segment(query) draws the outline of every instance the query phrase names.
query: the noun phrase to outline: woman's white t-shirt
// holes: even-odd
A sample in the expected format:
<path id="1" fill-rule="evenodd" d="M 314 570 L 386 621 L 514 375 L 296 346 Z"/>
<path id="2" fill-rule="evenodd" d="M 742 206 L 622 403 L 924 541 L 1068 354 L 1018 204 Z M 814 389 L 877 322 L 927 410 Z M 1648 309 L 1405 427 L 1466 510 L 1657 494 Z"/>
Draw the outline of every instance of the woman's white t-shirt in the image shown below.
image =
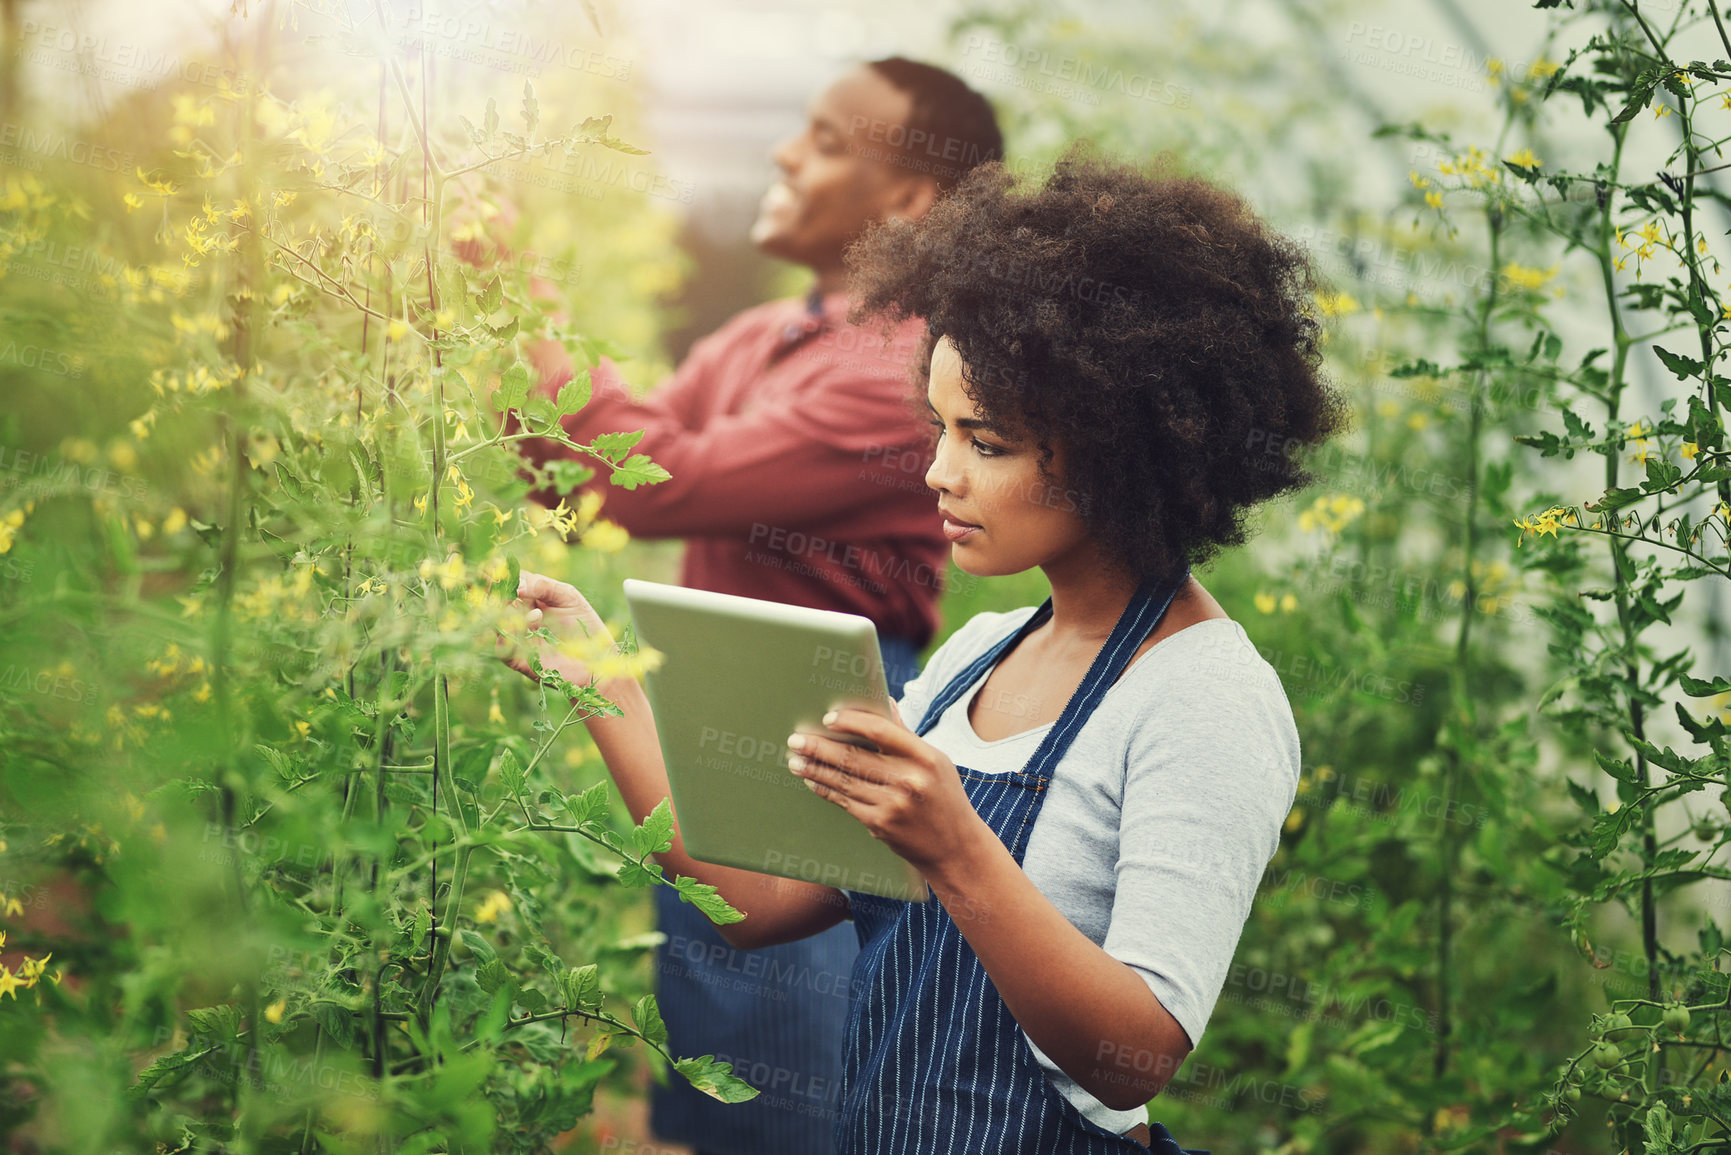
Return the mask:
<path id="1" fill-rule="evenodd" d="M 1157 642 L 1122 672 L 1060 760 L 1029 838 L 1022 868 L 1038 888 L 1074 926 L 1137 973 L 1197 1045 L 1224 983 L 1255 894 L 1294 800 L 1301 769 L 1300 742 L 1289 702 L 1276 674 L 1235 620 L 1206 618 Z M 904 722 L 916 729 L 930 701 L 959 671 L 1021 626 L 1038 606 L 977 615 L 940 646 L 897 704 Z M 967 714 L 985 679 L 984 675 L 924 736 L 957 764 L 985 774 L 1023 770 L 1051 726 L 1050 722 L 990 743 L 977 736 Z M 1079 1086 L 1028 1040 L 1051 1085 L 1094 1123 L 1118 1134 L 1147 1119 L 1145 1110 L 1114 1111 Z M 998 709 L 1036 715 L 1040 702 L 997 702 Z"/>

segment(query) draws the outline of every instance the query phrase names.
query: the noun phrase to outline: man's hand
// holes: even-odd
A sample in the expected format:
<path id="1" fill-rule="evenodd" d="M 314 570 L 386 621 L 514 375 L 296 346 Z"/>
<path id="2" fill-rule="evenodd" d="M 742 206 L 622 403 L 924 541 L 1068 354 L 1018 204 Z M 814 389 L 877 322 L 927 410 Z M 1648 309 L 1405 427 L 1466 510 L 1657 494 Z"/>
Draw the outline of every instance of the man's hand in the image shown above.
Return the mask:
<path id="1" fill-rule="evenodd" d="M 521 571 L 515 606 L 526 611 L 526 629 L 531 631 L 543 625 L 559 644 L 554 646 L 542 639 L 535 639 L 535 650 L 543 668 L 555 671 L 575 685 L 582 686 L 591 682 L 591 672 L 578 653 L 602 653 L 614 643 L 611 633 L 595 610 L 574 586 L 540 574 Z M 507 638 L 499 637 L 495 650 L 504 663 L 533 680 L 539 680 L 527 658 Z"/>

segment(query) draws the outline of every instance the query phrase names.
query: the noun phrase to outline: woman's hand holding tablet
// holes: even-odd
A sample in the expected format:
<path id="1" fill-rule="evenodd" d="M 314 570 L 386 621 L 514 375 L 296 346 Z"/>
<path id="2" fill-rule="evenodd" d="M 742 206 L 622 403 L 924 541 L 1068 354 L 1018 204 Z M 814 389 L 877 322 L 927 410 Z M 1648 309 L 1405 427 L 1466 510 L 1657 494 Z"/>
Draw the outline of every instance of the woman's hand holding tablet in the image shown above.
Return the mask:
<path id="1" fill-rule="evenodd" d="M 952 759 L 907 728 L 897 712 L 893 720 L 861 709 L 843 708 L 824 715 L 824 726 L 872 742 L 877 752 L 815 733 L 797 732 L 789 737 L 790 766 L 816 793 L 844 809 L 890 849 L 926 874 L 946 857 L 980 837 L 996 838 L 969 800 Z"/>

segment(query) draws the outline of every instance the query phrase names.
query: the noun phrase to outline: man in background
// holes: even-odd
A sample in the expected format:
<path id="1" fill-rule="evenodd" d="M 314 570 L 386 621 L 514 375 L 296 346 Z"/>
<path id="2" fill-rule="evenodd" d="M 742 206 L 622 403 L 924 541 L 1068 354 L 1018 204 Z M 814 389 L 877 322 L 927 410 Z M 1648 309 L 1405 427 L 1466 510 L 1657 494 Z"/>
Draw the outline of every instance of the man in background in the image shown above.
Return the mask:
<path id="1" fill-rule="evenodd" d="M 949 548 L 924 474 L 930 462 L 925 416 L 913 394 L 912 359 L 924 322 L 910 318 L 886 342 L 877 331 L 848 324 L 843 250 L 873 222 L 889 218 L 917 219 L 974 164 L 1002 158 L 1002 138 L 989 102 L 948 71 L 895 56 L 853 67 L 813 99 L 805 127 L 772 152 L 781 174 L 762 199 L 750 238 L 763 253 L 810 268 L 817 277 L 809 296 L 747 308 L 694 346 L 668 381 L 635 401 L 606 357 L 591 373 L 592 400 L 562 425 L 575 442 L 613 431 L 646 431 L 637 448 L 671 473 L 671 480 L 630 490 L 609 486 L 604 473 L 587 484 L 605 496 L 604 514 L 638 537 L 687 539 L 680 580 L 685 586 L 859 614 L 876 623 L 892 696 L 916 671 L 917 655 L 934 634 Z M 750 952 L 729 947 L 705 916 L 661 886 L 654 897 L 665 942 L 657 948 L 658 1000 L 676 1056 L 714 1054 L 761 1091 L 748 1103 L 723 1105 L 674 1076 L 651 1092 L 651 1126 L 660 1139 L 694 1145 L 704 1155 L 819 1155 L 833 1150 L 831 1129 L 839 1103 L 842 1043 L 858 939 L 849 921 L 806 940 Z M 545 342 L 531 352 L 550 396 L 573 374 L 559 344 Z M 570 454 L 556 443 L 534 438 L 517 444 L 537 464 Z M 545 490 L 530 496 L 554 505 L 557 495 Z"/>

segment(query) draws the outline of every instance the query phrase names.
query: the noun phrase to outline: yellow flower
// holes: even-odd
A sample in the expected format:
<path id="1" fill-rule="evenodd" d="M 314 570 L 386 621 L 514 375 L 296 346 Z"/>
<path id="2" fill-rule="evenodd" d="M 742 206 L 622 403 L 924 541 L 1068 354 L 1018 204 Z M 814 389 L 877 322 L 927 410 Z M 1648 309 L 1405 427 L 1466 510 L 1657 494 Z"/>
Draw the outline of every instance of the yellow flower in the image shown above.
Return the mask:
<path id="1" fill-rule="evenodd" d="M 1299 525 L 1301 529 L 1308 531 L 1319 527 L 1330 533 L 1337 533 L 1364 512 L 1365 506 L 1362 500 L 1345 494 L 1317 497 L 1310 507 L 1299 515 Z"/>
<path id="2" fill-rule="evenodd" d="M 1296 831 L 1304 822 L 1304 808 L 1293 808 L 1283 823 L 1283 829 L 1288 832 Z"/>
<path id="3" fill-rule="evenodd" d="M 1501 270 L 1503 278 L 1514 288 L 1525 290 L 1538 290 L 1559 273 L 1560 265 L 1553 265 L 1547 270 L 1527 267 L 1510 261 Z"/>
<path id="4" fill-rule="evenodd" d="M 1681 456 L 1687 459 L 1693 459 L 1699 454 L 1698 445 L 1693 442 L 1682 442 L 1680 448 Z"/>
<path id="5" fill-rule="evenodd" d="M 1407 425 L 1412 429 L 1416 431 L 1421 431 L 1427 427 L 1429 422 L 1429 415 L 1415 412 L 1407 417 Z"/>
<path id="6" fill-rule="evenodd" d="M 1409 180 L 1414 187 L 1418 189 L 1425 189 L 1430 187 L 1431 183 L 1428 179 L 1417 173 L 1415 169 L 1409 172 Z"/>
<path id="7" fill-rule="evenodd" d="M 183 509 L 176 506 L 164 520 L 161 527 L 163 533 L 168 534 L 176 533 L 185 527 L 188 521 L 188 516 Z"/>
<path id="8" fill-rule="evenodd" d="M 453 551 L 443 563 L 435 563 L 430 559 L 423 559 L 418 568 L 418 576 L 425 580 L 436 577 L 441 587 L 448 590 L 463 582 L 466 572 L 463 560 L 460 552 Z"/>
<path id="9" fill-rule="evenodd" d="M 123 195 L 123 203 L 128 212 L 143 206 L 143 199 L 133 192 L 128 192 Z"/>
<path id="10" fill-rule="evenodd" d="M 280 998 L 265 1008 L 264 1014 L 266 1019 L 273 1024 L 281 1024 L 286 1008 L 286 999 Z"/>
<path id="11" fill-rule="evenodd" d="M 1356 299 L 1346 293 L 1319 292 L 1316 298 L 1319 309 L 1327 316 L 1338 316 L 1347 315 L 1358 311 L 1360 307 Z"/>
<path id="12" fill-rule="evenodd" d="M 1542 55 L 1533 61 L 1528 70 L 1527 76 L 1529 80 L 1549 79 L 1561 66 Z"/>
<path id="13" fill-rule="evenodd" d="M 1574 521 L 1574 511 L 1559 507 L 1552 507 L 1536 515 L 1517 520 L 1513 523 L 1523 531 L 1517 545 L 1524 544 L 1525 536 L 1530 533 L 1536 536 L 1548 533 L 1556 538 L 1558 525 L 1564 516 Z"/>
<path id="14" fill-rule="evenodd" d="M 1668 105 L 1661 103 L 1656 106 L 1654 111 L 1655 119 L 1663 118 L 1670 115 L 1670 110 Z"/>
<path id="15" fill-rule="evenodd" d="M 20 980 L 6 967 L 0 965 L 0 998 L 10 994 L 16 1001 L 15 991 L 21 984 Z"/>
<path id="16" fill-rule="evenodd" d="M 1278 603 L 1274 595 L 1266 592 L 1258 592 L 1253 599 L 1256 607 L 1262 614 L 1272 614 L 1276 611 Z"/>
<path id="17" fill-rule="evenodd" d="M 508 896 L 501 891 L 493 890 L 487 896 L 476 911 L 475 918 L 477 922 L 490 923 L 496 922 L 500 914 L 508 912 L 513 908 Z"/>
<path id="18" fill-rule="evenodd" d="M 617 552 L 623 549 L 629 541 L 629 534 L 623 527 L 611 521 L 601 520 L 596 522 L 581 534 L 580 542 L 584 545 L 602 552 Z"/>
<path id="19" fill-rule="evenodd" d="M 1530 147 L 1524 147 L 1504 159 L 1518 167 L 1533 168 L 1542 167 L 1543 161 L 1535 156 Z"/>
<path id="20" fill-rule="evenodd" d="M 496 699 L 490 703 L 488 715 L 488 719 L 489 724 L 501 725 L 505 723 L 505 718 L 499 704 Z"/>
<path id="21" fill-rule="evenodd" d="M 509 576 L 510 568 L 507 559 L 499 555 L 494 555 L 480 564 L 477 569 L 478 575 L 490 584 L 505 580 Z"/>
<path id="22" fill-rule="evenodd" d="M 1297 601 L 1296 596 L 1289 592 L 1282 596 L 1280 602 L 1280 610 L 1284 613 L 1289 613 L 1294 611 L 1297 607 Z"/>
<path id="23" fill-rule="evenodd" d="M 310 724 L 303 720 L 297 720 L 292 723 L 292 727 L 299 738 L 306 739 L 310 733 Z"/>
<path id="24" fill-rule="evenodd" d="M 1426 205 L 1433 209 L 1441 210 L 1443 202 L 1443 198 L 1441 193 L 1437 191 L 1431 191 L 1426 193 L 1425 198 Z"/>

